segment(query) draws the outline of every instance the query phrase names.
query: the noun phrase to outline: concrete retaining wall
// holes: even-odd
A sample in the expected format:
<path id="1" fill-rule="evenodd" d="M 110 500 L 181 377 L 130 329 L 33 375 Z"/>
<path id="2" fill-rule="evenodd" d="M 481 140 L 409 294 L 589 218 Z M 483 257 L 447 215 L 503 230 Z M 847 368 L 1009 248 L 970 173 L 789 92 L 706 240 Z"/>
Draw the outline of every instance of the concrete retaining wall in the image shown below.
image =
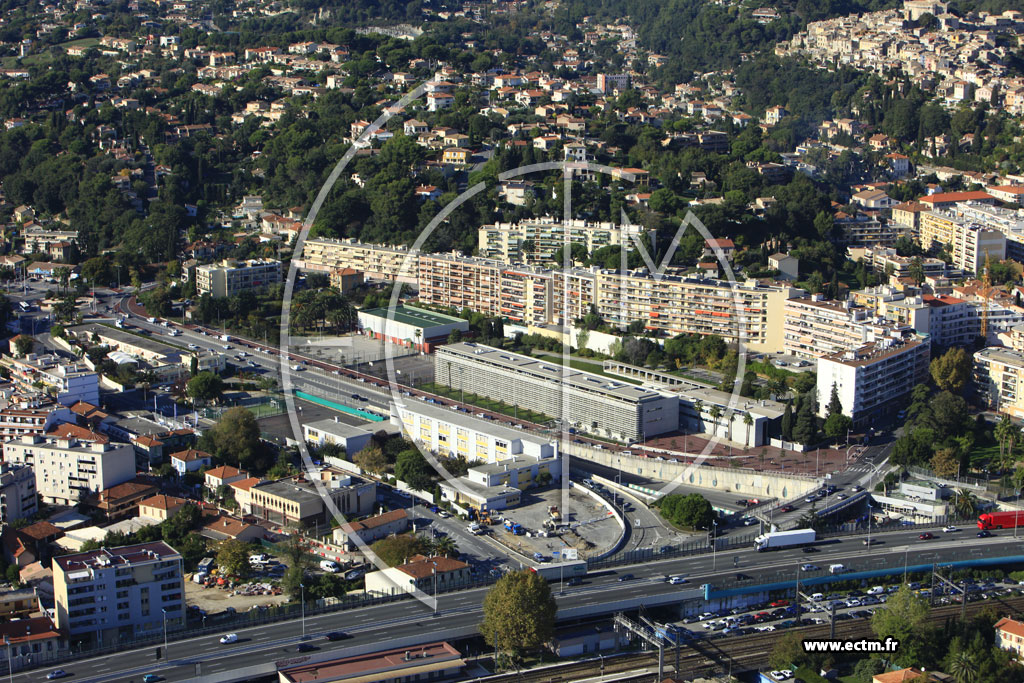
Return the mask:
<path id="1" fill-rule="evenodd" d="M 625 473 L 665 482 L 678 481 L 683 485 L 739 494 L 749 497 L 786 499 L 805 494 L 820 488 L 822 480 L 807 476 L 764 472 L 742 468 L 726 468 L 692 464 L 683 462 L 621 455 L 617 452 L 605 449 L 593 449 L 580 444 L 566 444 L 566 449 L 573 457 L 580 457 L 608 467 L 619 468 Z"/>

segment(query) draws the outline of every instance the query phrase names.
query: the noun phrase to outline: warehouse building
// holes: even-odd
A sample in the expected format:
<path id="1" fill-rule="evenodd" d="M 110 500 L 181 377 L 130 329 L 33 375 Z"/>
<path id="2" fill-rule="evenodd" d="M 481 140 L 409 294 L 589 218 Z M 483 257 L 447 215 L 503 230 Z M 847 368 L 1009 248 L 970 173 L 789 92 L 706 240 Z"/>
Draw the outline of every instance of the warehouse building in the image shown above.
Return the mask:
<path id="1" fill-rule="evenodd" d="M 450 334 L 455 331 L 462 333 L 468 332 L 469 328 L 467 320 L 407 305 L 400 305 L 393 308 L 377 308 L 358 312 L 359 327 L 366 334 L 376 339 L 385 339 L 393 343 L 411 347 L 429 353 L 438 345 L 446 343 Z"/>

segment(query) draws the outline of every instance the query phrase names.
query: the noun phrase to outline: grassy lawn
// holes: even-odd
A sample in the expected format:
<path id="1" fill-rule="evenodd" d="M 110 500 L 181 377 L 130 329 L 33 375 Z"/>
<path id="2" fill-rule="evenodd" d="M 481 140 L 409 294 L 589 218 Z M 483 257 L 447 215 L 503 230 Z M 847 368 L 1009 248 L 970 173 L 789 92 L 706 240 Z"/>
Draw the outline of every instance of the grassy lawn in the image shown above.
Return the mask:
<path id="1" fill-rule="evenodd" d="M 541 413 L 512 406 L 496 400 L 476 395 L 471 392 L 464 392 L 434 383 L 426 383 L 418 387 L 419 389 L 455 400 L 480 407 L 487 410 L 535 423 L 543 424 L 553 419 Z"/>
<path id="2" fill-rule="evenodd" d="M 25 67 L 49 64 L 53 61 L 53 55 L 50 51 L 55 47 L 62 51 L 68 47 L 83 46 L 89 47 L 99 45 L 99 39 L 94 37 L 89 38 L 82 38 L 62 43 L 56 46 L 50 46 L 45 48 L 40 52 L 29 55 L 20 61 L 20 65 Z M 19 64 L 18 58 L 14 56 L 4 57 L 2 61 L 4 68 L 16 68 Z"/>
<path id="3" fill-rule="evenodd" d="M 637 380 L 605 372 L 602 364 L 587 360 L 575 357 L 569 357 L 568 361 L 571 368 L 625 382 L 638 385 L 642 383 Z M 564 365 L 564 358 L 560 355 L 546 353 L 536 357 L 552 362 Z"/>
<path id="4" fill-rule="evenodd" d="M 984 467 L 989 463 L 999 460 L 1000 450 L 998 443 L 992 443 L 988 444 L 982 443 L 981 445 L 977 445 L 970 451 L 970 463 L 972 468 L 980 468 Z"/>

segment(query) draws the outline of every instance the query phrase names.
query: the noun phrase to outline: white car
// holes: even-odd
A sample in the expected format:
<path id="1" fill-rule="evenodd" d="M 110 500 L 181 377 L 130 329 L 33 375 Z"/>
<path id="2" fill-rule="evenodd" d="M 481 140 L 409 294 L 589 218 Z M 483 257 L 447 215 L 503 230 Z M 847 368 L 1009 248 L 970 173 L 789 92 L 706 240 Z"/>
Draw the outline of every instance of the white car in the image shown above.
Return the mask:
<path id="1" fill-rule="evenodd" d="M 756 628 L 757 631 L 762 632 L 774 632 L 777 628 L 773 625 L 763 625 Z"/>
<path id="2" fill-rule="evenodd" d="M 801 571 L 805 572 L 818 571 L 819 567 L 813 564 L 802 564 L 801 567 Z"/>
<path id="3" fill-rule="evenodd" d="M 220 638 L 220 644 L 229 644 L 234 643 L 238 641 L 238 635 L 234 633 L 230 633 Z"/>
<path id="4" fill-rule="evenodd" d="M 959 531 L 958 527 L 951 525 L 943 528 L 943 532 L 948 533 L 958 532 Z"/>
<path id="5" fill-rule="evenodd" d="M 682 584 L 687 583 L 687 579 L 682 576 L 672 576 L 668 579 L 668 583 L 673 584 Z"/>
<path id="6" fill-rule="evenodd" d="M 193 343 L 189 343 L 187 347 L 191 350 L 197 350 L 199 347 L 197 345 Z"/>
<path id="7" fill-rule="evenodd" d="M 784 681 L 789 679 L 793 677 L 793 672 L 790 670 L 779 670 L 775 671 L 771 671 L 770 675 L 774 680 L 779 681 Z"/>

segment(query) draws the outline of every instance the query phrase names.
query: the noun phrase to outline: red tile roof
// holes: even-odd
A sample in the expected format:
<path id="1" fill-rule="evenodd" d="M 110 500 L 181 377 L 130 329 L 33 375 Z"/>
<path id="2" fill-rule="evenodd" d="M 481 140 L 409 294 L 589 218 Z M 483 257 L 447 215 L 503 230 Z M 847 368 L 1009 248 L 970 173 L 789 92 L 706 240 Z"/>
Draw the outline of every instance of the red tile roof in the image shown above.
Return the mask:
<path id="1" fill-rule="evenodd" d="M 1006 617 L 1004 617 L 997 622 L 994 627 L 998 631 L 1005 632 L 1018 637 L 1024 637 L 1024 622 L 1017 621 Z"/>

